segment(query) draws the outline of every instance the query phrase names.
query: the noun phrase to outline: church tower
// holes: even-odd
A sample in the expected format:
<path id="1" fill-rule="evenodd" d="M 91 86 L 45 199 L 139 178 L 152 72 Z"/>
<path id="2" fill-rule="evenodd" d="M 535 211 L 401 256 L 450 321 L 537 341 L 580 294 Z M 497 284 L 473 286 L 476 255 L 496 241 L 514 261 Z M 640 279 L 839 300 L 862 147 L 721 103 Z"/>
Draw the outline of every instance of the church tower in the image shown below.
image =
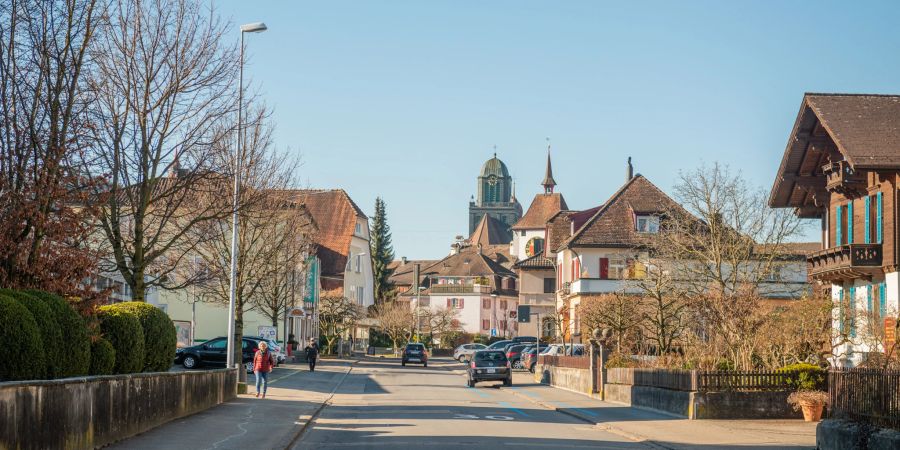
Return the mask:
<path id="1" fill-rule="evenodd" d="M 505 164 L 495 155 L 485 162 L 477 179 L 477 197 L 469 203 L 469 234 L 472 234 L 485 214 L 498 221 L 500 225 L 507 230 L 522 217 L 522 207 L 515 198 L 512 178 Z"/>

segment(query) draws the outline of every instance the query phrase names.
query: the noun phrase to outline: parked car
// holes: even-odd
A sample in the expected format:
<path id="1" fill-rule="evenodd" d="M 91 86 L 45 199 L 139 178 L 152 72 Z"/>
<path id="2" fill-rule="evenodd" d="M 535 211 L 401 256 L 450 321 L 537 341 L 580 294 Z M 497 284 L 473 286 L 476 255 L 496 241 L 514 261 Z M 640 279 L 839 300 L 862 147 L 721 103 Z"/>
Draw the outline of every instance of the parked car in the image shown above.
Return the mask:
<path id="1" fill-rule="evenodd" d="M 424 344 L 418 343 L 408 343 L 402 352 L 401 359 L 401 365 L 404 366 L 409 362 L 422 363 L 425 368 L 427 366 L 428 355 Z"/>
<path id="2" fill-rule="evenodd" d="M 579 356 L 584 355 L 585 349 L 584 344 L 574 344 L 574 346 L 567 344 L 550 344 L 548 347 L 546 352 L 542 350 L 541 354 L 549 356 Z"/>
<path id="3" fill-rule="evenodd" d="M 460 362 L 463 362 L 475 352 L 475 351 L 480 350 L 487 348 L 484 344 L 473 343 L 471 344 L 464 344 L 459 346 L 455 349 L 453 354 L 453 358 Z"/>
<path id="4" fill-rule="evenodd" d="M 518 343 L 530 343 L 532 344 L 537 342 L 537 338 L 533 336 L 517 336 L 519 337 L 514 337 L 512 340 Z"/>
<path id="5" fill-rule="evenodd" d="M 273 354 L 276 358 L 276 366 L 282 363 L 286 360 L 286 355 L 284 352 L 282 347 L 276 342 L 272 340 L 256 336 L 247 336 L 248 339 L 256 340 L 257 342 L 264 341 L 267 343 L 269 349 Z"/>
<path id="6" fill-rule="evenodd" d="M 519 369 L 523 368 L 521 358 L 521 352 L 528 345 L 522 344 L 518 344 L 510 347 L 507 347 L 506 356 L 509 361 L 512 368 L 515 369 Z"/>
<path id="7" fill-rule="evenodd" d="M 181 348 L 177 349 L 173 363 L 182 365 L 186 369 L 195 369 L 204 366 L 216 366 L 225 367 L 227 359 L 227 337 L 218 337 L 194 346 Z M 253 372 L 253 358 L 258 348 L 258 340 L 246 337 L 242 339 L 242 362 L 248 374 Z"/>
<path id="8" fill-rule="evenodd" d="M 512 386 L 512 371 L 508 360 L 503 352 L 499 350 L 481 350 L 475 352 L 468 368 L 468 387 L 474 387 L 477 382 L 484 381 L 502 381 L 504 386 Z"/>
<path id="9" fill-rule="evenodd" d="M 487 349 L 496 350 L 503 350 L 507 344 L 508 345 L 514 343 L 512 340 L 502 340 L 493 343 L 488 346 Z"/>
<path id="10" fill-rule="evenodd" d="M 528 349 L 523 351 L 520 357 L 523 363 L 522 366 L 526 369 L 533 373 L 536 365 L 537 359 L 537 347 L 532 346 L 532 347 Z M 542 353 L 545 347 L 541 347 Z"/>

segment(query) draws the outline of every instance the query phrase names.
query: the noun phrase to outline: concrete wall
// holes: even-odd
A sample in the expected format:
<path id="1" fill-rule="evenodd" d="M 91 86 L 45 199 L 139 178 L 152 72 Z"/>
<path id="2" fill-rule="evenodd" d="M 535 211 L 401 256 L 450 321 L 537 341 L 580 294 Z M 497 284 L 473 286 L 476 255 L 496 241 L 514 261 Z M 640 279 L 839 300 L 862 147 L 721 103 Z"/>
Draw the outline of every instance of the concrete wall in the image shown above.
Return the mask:
<path id="1" fill-rule="evenodd" d="M 23 449 L 94 449 L 136 435 L 175 419 L 199 412 L 236 397 L 236 369 L 220 369 L 211 371 L 171 372 L 76 378 L 55 380 L 0 383 L 0 448 Z"/>
<path id="2" fill-rule="evenodd" d="M 636 406 L 654 409 L 687 417 L 691 416 L 691 407 L 693 400 L 693 393 L 685 391 L 678 391 L 653 387 L 612 384 L 604 384 L 603 392 L 604 400 Z"/>
<path id="3" fill-rule="evenodd" d="M 588 369 L 580 369 L 550 366 L 550 365 L 536 366 L 535 375 L 535 381 L 541 383 L 550 385 L 589 395 L 593 394 L 591 371 Z"/>

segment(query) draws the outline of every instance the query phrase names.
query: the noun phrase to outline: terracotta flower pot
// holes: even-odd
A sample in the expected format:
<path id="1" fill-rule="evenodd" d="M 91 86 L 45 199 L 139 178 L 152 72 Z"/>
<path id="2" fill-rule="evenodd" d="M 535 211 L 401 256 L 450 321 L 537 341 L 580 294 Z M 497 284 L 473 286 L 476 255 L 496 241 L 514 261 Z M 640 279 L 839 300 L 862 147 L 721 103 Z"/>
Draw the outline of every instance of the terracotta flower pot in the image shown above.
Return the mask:
<path id="1" fill-rule="evenodd" d="M 818 422 L 821 418 L 824 404 L 821 402 L 799 402 L 804 416 L 804 420 L 808 422 Z"/>

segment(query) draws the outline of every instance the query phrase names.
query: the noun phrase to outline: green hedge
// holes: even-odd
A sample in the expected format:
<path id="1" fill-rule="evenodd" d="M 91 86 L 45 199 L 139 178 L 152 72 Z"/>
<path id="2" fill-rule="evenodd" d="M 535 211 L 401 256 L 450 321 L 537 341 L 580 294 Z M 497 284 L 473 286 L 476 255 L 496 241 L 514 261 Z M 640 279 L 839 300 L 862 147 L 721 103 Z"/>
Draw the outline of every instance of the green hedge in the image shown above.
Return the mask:
<path id="1" fill-rule="evenodd" d="M 22 292 L 5 289 L 0 289 L 0 294 L 17 301 L 27 308 L 34 318 L 41 336 L 42 345 L 45 355 L 45 376 L 49 379 L 58 378 L 61 371 L 60 362 L 60 350 L 63 344 L 63 339 L 60 327 L 51 308 L 42 301 Z"/>
<path id="2" fill-rule="evenodd" d="M 91 346 L 91 358 L 90 375 L 108 375 L 112 374 L 115 366 L 116 354 L 115 349 L 109 341 L 99 337 Z"/>
<path id="3" fill-rule="evenodd" d="M 794 374 L 789 381 L 792 388 L 799 391 L 819 390 L 823 391 L 827 390 L 827 371 L 816 365 L 805 363 L 797 363 L 780 368 L 777 372 L 784 372 Z"/>
<path id="4" fill-rule="evenodd" d="M 124 374 L 141 372 L 144 366 L 144 345 L 145 341 L 142 327 L 138 319 L 128 311 L 119 307 L 119 303 L 99 308 L 100 329 L 103 337 L 111 343 L 115 350 L 115 363 L 113 371 L 116 374 Z"/>
<path id="5" fill-rule="evenodd" d="M 144 357 L 143 372 L 166 371 L 172 366 L 177 344 L 177 334 L 174 324 L 165 312 L 151 304 L 143 302 L 126 302 L 115 305 L 118 308 L 132 314 L 140 321 L 144 336 Z"/>
<path id="6" fill-rule="evenodd" d="M 91 344 L 87 329 L 81 316 L 61 297 L 41 291 L 28 290 L 23 292 L 44 302 L 52 311 L 58 325 L 62 338 L 62 344 L 58 347 L 57 358 L 57 370 L 56 377 L 59 378 L 88 375 L 90 366 Z"/>
<path id="7" fill-rule="evenodd" d="M 42 338 L 38 325 L 29 309 L 18 301 L 6 296 L 0 296 L 0 353 L 0 381 L 27 380 L 44 378 L 46 374 L 46 367 L 45 356 L 42 346 Z"/>

